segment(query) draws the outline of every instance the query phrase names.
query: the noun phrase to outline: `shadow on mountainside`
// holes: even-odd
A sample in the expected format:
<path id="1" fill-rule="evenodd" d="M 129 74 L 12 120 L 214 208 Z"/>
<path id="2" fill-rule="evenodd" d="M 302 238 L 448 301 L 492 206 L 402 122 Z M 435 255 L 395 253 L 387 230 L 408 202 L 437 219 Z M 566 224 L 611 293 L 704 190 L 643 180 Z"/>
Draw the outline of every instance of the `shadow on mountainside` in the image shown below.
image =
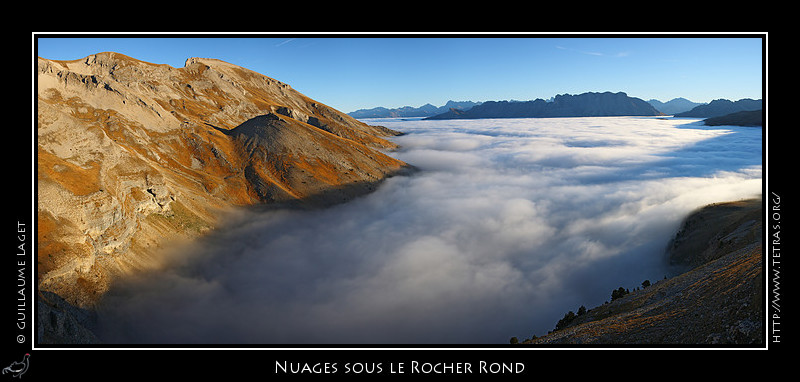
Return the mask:
<path id="1" fill-rule="evenodd" d="M 759 198 L 743 201 L 715 204 L 697 210 L 687 218 L 671 243 L 667 253 L 673 263 L 685 267 L 686 271 L 672 278 L 650 282 L 611 301 L 588 310 L 580 309 L 578 315 L 567 314 L 554 331 L 540 337 L 527 340 L 522 344 L 551 346 L 576 345 L 633 345 L 668 346 L 673 345 L 750 346 L 763 346 L 765 314 L 763 296 L 763 200 Z"/>
<path id="2" fill-rule="evenodd" d="M 98 320 L 98 309 L 102 309 L 103 301 L 118 292 L 119 287 L 145 279 L 147 275 L 158 270 L 149 270 L 115 281 L 107 293 L 102 296 L 94 307 L 86 308 L 76 307 L 55 293 L 47 291 L 38 291 L 37 296 L 37 344 L 42 345 L 99 345 L 104 343 L 103 326 Z M 288 199 L 271 203 L 264 203 L 245 206 L 228 212 L 221 217 L 221 224 L 208 234 L 195 239 L 188 247 L 178 246 L 177 251 L 191 250 L 192 246 L 216 243 L 226 238 L 229 233 L 238 230 L 247 225 L 254 216 L 261 216 L 268 212 L 278 212 L 307 211 L 332 208 L 365 196 L 373 192 L 384 182 L 391 177 L 412 175 L 419 170 L 409 165 L 389 174 L 384 178 L 373 181 L 360 181 L 328 188 L 300 199 Z M 186 255 L 175 253 L 176 249 L 166 245 L 163 255 L 168 258 L 164 265 L 176 272 L 187 268 L 202 269 L 205 263 L 202 259 L 192 258 L 190 264 Z"/>

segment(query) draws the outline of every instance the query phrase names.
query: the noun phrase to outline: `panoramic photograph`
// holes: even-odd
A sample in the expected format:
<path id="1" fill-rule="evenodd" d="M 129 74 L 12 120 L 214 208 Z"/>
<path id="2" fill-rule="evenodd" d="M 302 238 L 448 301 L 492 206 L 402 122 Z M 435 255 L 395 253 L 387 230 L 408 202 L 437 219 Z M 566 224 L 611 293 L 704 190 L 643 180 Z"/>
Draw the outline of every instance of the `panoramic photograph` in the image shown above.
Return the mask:
<path id="1" fill-rule="evenodd" d="M 403 34 L 340 35 L 310 34 L 42 34 L 34 36 L 34 220 L 28 223 L 35 309 L 31 347 L 47 349 L 203 348 L 530 349 L 660 348 L 765 349 L 768 345 L 766 262 L 763 258 L 767 195 L 765 183 L 765 34 L 576 34 L 423 35 Z M 307 365 L 269 361 L 265 367 L 278 374 L 302 372 Z M 514 372 L 519 365 L 474 364 L 466 372 Z M 386 363 L 362 366 L 357 372 L 390 372 Z M 350 364 L 340 363 L 333 372 L 351 372 Z M 423 363 L 405 370 L 426 373 Z"/>

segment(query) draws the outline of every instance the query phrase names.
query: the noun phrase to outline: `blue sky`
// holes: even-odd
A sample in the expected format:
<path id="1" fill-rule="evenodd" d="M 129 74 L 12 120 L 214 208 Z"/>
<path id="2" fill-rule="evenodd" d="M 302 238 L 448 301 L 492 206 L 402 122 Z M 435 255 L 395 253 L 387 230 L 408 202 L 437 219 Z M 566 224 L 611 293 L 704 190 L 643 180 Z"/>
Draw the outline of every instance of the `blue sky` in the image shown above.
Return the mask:
<path id="1" fill-rule="evenodd" d="M 104 51 L 119 52 L 144 61 L 181 67 L 188 57 L 217 58 L 258 72 L 286 83 L 309 97 L 345 112 L 380 106 L 389 107 L 420 106 L 428 102 L 439 107 L 449 100 L 471 101 L 547 99 L 557 94 L 576 94 L 592 91 L 622 91 L 633 97 L 666 101 L 680 96 L 699 103 L 717 99 L 763 98 L 762 35 L 745 36 L 739 35 L 627 35 L 549 35 L 545 34 L 487 35 L 410 35 L 379 34 L 363 35 L 287 34 L 217 35 L 192 34 L 184 35 L 161 34 L 153 35 L 105 34 L 99 38 L 92 34 L 72 34 L 69 38 L 54 34 L 34 34 L 35 55 L 48 59 L 73 60 Z"/>

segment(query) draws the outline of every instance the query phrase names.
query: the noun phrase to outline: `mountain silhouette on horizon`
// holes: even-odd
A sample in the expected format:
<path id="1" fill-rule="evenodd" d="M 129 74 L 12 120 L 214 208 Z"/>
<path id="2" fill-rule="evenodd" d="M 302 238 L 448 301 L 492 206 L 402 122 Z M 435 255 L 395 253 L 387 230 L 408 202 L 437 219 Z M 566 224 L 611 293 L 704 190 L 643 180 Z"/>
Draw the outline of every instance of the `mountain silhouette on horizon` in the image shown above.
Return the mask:
<path id="1" fill-rule="evenodd" d="M 464 111 L 452 109 L 444 113 L 426 118 L 430 120 L 453 119 L 508 118 L 555 117 L 588 117 L 611 116 L 652 116 L 665 115 L 650 104 L 638 98 L 630 97 L 624 92 L 613 93 L 609 92 L 589 92 L 576 95 L 563 94 L 555 96 L 551 102 L 540 99 L 529 101 L 488 101 Z"/>

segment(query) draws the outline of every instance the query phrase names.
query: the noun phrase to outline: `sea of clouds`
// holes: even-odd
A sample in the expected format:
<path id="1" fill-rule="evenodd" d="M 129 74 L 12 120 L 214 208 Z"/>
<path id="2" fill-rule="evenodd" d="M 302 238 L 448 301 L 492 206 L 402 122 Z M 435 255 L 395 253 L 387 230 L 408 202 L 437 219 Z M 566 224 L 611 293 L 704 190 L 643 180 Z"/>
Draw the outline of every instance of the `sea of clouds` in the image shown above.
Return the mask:
<path id="1" fill-rule="evenodd" d="M 331 208 L 315 211 L 244 212 L 234 225 L 184 249 L 169 269 L 128 281 L 111 292 L 99 312 L 99 325 L 104 340 L 121 343 L 340 344 L 505 344 L 513 336 L 521 338 L 546 334 L 567 311 L 603 304 L 617 287 L 633 288 L 671 276 L 663 251 L 686 214 L 706 204 L 755 197 L 762 193 L 762 129 L 747 127 L 705 127 L 698 120 L 644 117 L 605 117 L 426 121 L 393 119 L 365 120 L 407 133 L 394 139 L 403 148 L 389 154 L 421 169 L 413 175 L 390 178 L 370 195 Z"/>

